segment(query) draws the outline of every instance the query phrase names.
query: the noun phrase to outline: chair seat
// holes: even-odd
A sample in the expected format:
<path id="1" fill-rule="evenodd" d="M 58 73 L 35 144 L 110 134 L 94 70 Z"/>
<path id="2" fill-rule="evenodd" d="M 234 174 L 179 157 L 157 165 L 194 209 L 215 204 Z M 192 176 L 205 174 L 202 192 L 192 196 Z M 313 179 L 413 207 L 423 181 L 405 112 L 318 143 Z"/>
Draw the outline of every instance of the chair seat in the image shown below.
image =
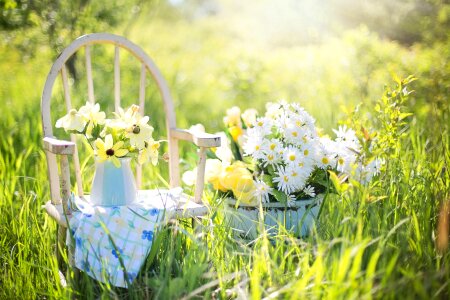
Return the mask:
<path id="1" fill-rule="evenodd" d="M 175 207 L 166 208 L 166 203 L 162 197 L 151 197 L 149 196 L 159 192 L 157 190 L 140 190 L 138 193 L 140 198 L 144 197 L 146 201 L 150 201 L 150 204 L 156 208 L 165 209 L 166 219 L 171 219 L 188 218 L 204 216 L 208 213 L 208 209 L 207 205 L 195 203 L 192 196 L 182 194 Z M 49 199 L 43 207 L 50 216 L 61 226 L 68 227 L 67 222 L 71 220 L 72 214 L 65 215 L 62 204 L 53 205 Z M 90 197 L 89 195 L 84 195 L 83 199 L 88 202 Z"/>

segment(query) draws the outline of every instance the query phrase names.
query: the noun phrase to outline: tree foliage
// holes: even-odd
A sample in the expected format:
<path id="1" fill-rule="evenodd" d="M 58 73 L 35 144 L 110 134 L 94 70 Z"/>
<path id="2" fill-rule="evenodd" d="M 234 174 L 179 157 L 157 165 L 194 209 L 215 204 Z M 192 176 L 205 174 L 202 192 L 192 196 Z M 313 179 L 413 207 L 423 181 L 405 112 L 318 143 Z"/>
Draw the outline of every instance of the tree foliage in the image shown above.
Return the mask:
<path id="1" fill-rule="evenodd" d="M 77 0 L 66 1 L 52 0 L 42 0 L 38 1 L 26 0 L 0 0 L 0 6 L 1 10 L 0 19 L 0 31 L 4 36 L 6 41 L 28 52 L 35 50 L 37 45 L 44 43 L 49 45 L 55 54 L 59 53 L 67 42 L 83 34 L 95 31 L 104 31 L 116 27 L 126 21 L 130 22 L 135 19 L 143 4 L 143 0 L 113 0 L 109 1 Z"/>

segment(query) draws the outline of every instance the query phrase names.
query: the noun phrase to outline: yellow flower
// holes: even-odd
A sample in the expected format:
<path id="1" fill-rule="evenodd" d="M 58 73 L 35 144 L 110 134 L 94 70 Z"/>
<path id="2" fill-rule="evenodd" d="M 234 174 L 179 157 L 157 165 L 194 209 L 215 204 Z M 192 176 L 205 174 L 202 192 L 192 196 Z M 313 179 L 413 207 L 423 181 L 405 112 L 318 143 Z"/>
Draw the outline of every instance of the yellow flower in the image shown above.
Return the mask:
<path id="1" fill-rule="evenodd" d="M 117 159 L 128 154 L 128 150 L 124 148 L 120 148 L 123 146 L 124 142 L 120 141 L 113 145 L 113 139 L 111 134 L 107 134 L 105 138 L 105 143 L 99 138 L 95 141 L 95 145 L 97 149 L 98 158 L 102 161 L 110 160 L 116 167 L 120 167 L 120 161 Z"/>
<path id="2" fill-rule="evenodd" d="M 138 162 L 139 164 L 143 164 L 149 160 L 151 160 L 152 164 L 155 165 L 158 163 L 158 159 L 160 143 L 151 139 L 147 141 L 146 142 L 145 146 L 140 152 L 138 158 Z"/>
<path id="3" fill-rule="evenodd" d="M 227 190 L 231 190 L 236 198 L 244 203 L 249 204 L 253 204 L 256 199 L 254 196 L 255 189 L 256 189 L 251 172 L 246 168 L 243 162 L 238 161 L 231 165 L 226 167 L 220 180 L 220 184 Z"/>
<path id="4" fill-rule="evenodd" d="M 230 134 L 235 142 L 237 142 L 239 137 L 242 136 L 243 132 L 242 128 L 237 126 L 233 126 L 229 128 L 229 130 Z"/>
<path id="5" fill-rule="evenodd" d="M 221 183 L 221 178 L 223 175 L 223 168 L 222 163 L 220 160 L 216 159 L 208 159 L 206 160 L 205 171 L 205 181 L 206 181 L 212 184 L 214 189 L 219 190 L 226 192 L 227 190 Z"/>

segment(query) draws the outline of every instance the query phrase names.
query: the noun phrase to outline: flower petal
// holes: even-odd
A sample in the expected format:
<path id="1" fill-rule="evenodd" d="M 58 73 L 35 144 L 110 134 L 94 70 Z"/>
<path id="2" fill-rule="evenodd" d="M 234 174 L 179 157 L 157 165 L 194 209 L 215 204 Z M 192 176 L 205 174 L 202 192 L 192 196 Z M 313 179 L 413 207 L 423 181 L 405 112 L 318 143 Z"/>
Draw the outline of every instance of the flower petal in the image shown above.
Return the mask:
<path id="1" fill-rule="evenodd" d="M 112 149 L 115 151 L 119 150 L 123 145 L 125 143 L 122 141 L 118 141 L 113 147 L 112 145 Z"/>
<path id="2" fill-rule="evenodd" d="M 94 143 L 95 147 L 97 148 L 99 152 L 105 152 L 105 145 L 103 141 L 102 140 L 98 138 Z"/>
<path id="3" fill-rule="evenodd" d="M 114 153 L 116 157 L 122 157 L 128 154 L 129 151 L 126 149 L 119 149 L 114 151 L 116 152 Z"/>
<path id="4" fill-rule="evenodd" d="M 109 149 L 113 147 L 113 139 L 111 134 L 107 134 L 109 135 L 106 135 L 105 140 L 105 145 L 104 145 L 106 149 Z"/>

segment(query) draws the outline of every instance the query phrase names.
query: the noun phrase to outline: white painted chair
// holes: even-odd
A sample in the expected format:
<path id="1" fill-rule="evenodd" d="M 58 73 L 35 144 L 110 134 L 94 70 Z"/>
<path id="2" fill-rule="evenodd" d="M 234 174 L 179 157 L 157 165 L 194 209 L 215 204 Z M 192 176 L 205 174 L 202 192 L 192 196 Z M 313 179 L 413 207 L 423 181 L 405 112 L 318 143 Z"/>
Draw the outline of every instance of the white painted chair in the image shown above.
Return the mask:
<path id="1" fill-rule="evenodd" d="M 192 142 L 199 147 L 198 171 L 194 197 L 184 196 L 177 209 L 165 213 L 171 218 L 191 218 L 204 215 L 208 212 L 208 208 L 202 201 L 202 194 L 204 186 L 204 178 L 206 154 L 206 148 L 220 146 L 220 137 L 208 134 L 199 134 L 177 128 L 173 102 L 166 82 L 153 61 L 140 47 L 123 37 L 105 33 L 95 33 L 82 36 L 71 43 L 60 55 L 53 64 L 46 80 L 41 100 L 41 108 L 44 139 L 44 146 L 48 164 L 48 173 L 50 184 L 51 199 L 45 204 L 45 208 L 50 216 L 56 220 L 60 226 L 58 237 L 59 245 L 63 247 L 67 223 L 71 216 L 68 201 L 72 191 L 70 179 L 69 155 L 72 161 L 77 187 L 76 194 L 81 197 L 89 198 L 84 194 L 78 153 L 75 135 L 71 135 L 70 141 L 56 139 L 53 135 L 53 127 L 56 121 L 51 118 L 53 92 L 57 78 L 61 76 L 66 108 L 68 112 L 72 107 L 71 94 L 66 65 L 67 61 L 76 53 L 78 58 L 85 57 L 88 101 L 95 103 L 94 86 L 91 58 L 91 46 L 102 43 L 106 47 L 115 47 L 114 58 L 111 62 L 114 66 L 114 96 L 115 100 L 114 105 L 116 112 L 121 103 L 120 75 L 120 54 L 127 50 L 140 64 L 140 72 L 137 72 L 136 81 L 140 83 L 139 94 L 135 96 L 139 101 L 140 113 L 145 115 L 145 87 L 146 77 L 150 76 L 155 83 L 163 101 L 167 131 L 167 137 L 169 149 L 169 182 L 171 187 L 176 187 L 180 185 L 179 155 L 178 144 L 179 139 Z M 141 186 L 142 169 L 137 165 L 136 174 L 137 188 Z"/>

